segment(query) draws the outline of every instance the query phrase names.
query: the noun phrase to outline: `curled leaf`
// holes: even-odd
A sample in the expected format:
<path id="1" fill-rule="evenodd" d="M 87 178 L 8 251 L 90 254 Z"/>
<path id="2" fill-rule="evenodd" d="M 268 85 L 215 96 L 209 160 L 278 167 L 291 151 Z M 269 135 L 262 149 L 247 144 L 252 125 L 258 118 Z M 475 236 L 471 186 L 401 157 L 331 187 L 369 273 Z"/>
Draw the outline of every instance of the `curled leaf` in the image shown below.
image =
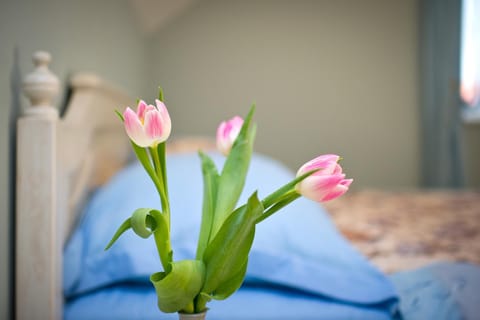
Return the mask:
<path id="1" fill-rule="evenodd" d="M 182 260 L 171 263 L 171 270 L 168 274 L 164 272 L 160 272 L 152 274 L 150 279 L 154 286 L 157 294 L 159 309 L 164 312 L 169 313 L 177 312 L 183 309 L 192 302 L 199 292 L 203 284 L 205 272 L 205 267 L 203 262 L 199 260 Z"/>
<path id="2" fill-rule="evenodd" d="M 156 223 L 154 218 L 149 213 L 155 209 L 144 208 L 140 208 L 135 210 L 131 218 L 131 227 L 134 232 L 138 235 L 143 238 L 148 238 L 156 228 Z"/>

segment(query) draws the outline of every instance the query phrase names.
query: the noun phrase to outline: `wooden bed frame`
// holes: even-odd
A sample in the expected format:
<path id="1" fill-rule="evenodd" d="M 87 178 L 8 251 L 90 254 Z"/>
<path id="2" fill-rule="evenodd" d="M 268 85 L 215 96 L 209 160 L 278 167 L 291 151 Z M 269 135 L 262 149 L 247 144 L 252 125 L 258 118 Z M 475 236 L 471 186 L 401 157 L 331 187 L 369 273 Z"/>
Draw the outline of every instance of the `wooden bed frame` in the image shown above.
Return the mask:
<path id="1" fill-rule="evenodd" d="M 36 52 L 33 57 L 35 70 L 24 78 L 24 92 L 31 104 L 17 121 L 16 213 L 15 275 L 15 309 L 16 319 L 62 319 L 63 300 L 62 289 L 62 249 L 77 218 L 79 206 L 89 190 L 101 183 L 126 163 L 130 155 L 130 146 L 123 133 L 122 125 L 114 113 L 114 109 L 121 109 L 133 103 L 133 99 L 91 74 L 78 74 L 70 80 L 65 109 L 59 113 L 53 103 L 59 91 L 60 85 L 56 76 L 48 70 L 50 55 L 46 52 Z"/>

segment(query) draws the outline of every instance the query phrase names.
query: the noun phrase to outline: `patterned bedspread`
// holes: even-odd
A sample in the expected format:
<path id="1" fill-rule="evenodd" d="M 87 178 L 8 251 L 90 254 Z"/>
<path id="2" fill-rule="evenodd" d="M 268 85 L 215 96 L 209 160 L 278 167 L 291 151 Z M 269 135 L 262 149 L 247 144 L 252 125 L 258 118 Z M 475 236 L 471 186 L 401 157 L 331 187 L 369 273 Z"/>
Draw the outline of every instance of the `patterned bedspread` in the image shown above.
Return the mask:
<path id="1" fill-rule="evenodd" d="M 350 193 L 338 199 L 324 204 L 341 232 L 365 255 L 377 266 L 382 270 L 388 273 L 416 268 L 437 261 L 465 261 L 480 264 L 480 191 L 464 191 L 460 192 L 450 191 L 392 192 L 385 191 L 368 190 Z"/>

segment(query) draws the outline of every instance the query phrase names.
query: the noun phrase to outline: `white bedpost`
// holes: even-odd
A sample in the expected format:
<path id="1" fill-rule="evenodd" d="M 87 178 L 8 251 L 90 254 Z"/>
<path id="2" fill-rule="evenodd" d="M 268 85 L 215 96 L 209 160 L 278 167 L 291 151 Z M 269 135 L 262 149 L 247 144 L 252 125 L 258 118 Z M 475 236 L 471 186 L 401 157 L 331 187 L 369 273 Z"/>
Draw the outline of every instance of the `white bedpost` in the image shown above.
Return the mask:
<path id="1" fill-rule="evenodd" d="M 31 104 L 19 120 L 17 124 L 17 201 L 16 224 L 16 318 L 20 320 L 45 319 L 62 319 L 61 268 L 61 260 L 62 236 L 58 224 L 56 195 L 57 145 L 57 132 L 58 114 L 57 110 L 53 105 L 53 101 L 59 90 L 59 82 L 56 76 L 47 68 L 51 58 L 47 52 L 36 52 L 33 57 L 35 68 L 33 72 L 27 75 L 24 81 L 24 92 Z"/>

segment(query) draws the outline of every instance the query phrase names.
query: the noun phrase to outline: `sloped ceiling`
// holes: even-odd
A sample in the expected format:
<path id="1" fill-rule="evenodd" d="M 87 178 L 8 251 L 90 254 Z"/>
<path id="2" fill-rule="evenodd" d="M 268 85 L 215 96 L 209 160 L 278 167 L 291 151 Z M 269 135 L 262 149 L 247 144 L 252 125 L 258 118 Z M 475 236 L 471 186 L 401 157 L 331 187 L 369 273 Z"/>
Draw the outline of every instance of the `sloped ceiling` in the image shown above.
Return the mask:
<path id="1" fill-rule="evenodd" d="M 159 30 L 163 26 L 174 19 L 200 0 L 129 0 L 132 6 L 135 15 L 142 29 L 146 33 L 151 33 Z"/>

